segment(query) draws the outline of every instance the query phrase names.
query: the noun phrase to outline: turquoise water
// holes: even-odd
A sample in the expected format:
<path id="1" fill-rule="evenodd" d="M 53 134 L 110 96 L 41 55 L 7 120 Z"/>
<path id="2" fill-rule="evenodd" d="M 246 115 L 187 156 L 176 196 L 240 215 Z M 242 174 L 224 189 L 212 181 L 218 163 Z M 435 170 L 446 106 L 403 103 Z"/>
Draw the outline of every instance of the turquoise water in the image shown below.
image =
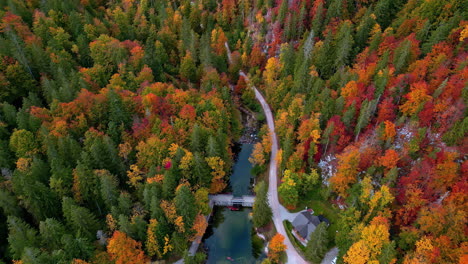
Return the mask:
<path id="1" fill-rule="evenodd" d="M 209 250 L 207 263 L 255 263 L 255 260 L 252 249 L 251 232 L 252 224 L 248 216 L 252 209 L 245 208 L 240 211 L 231 211 L 227 208 L 218 208 L 214 216 L 214 225 L 217 225 L 212 230 L 213 234 L 205 240 L 205 245 L 208 246 Z M 233 261 L 229 260 L 228 257 L 230 257 Z"/>
<path id="2" fill-rule="evenodd" d="M 233 168 L 233 172 L 230 178 L 230 185 L 232 189 L 234 196 L 240 196 L 250 194 L 250 183 L 252 176 L 251 172 L 252 166 L 248 159 L 252 152 L 253 148 L 253 144 L 241 144 L 241 150 L 239 154 L 238 153 L 238 158 Z"/>
<path id="3" fill-rule="evenodd" d="M 213 219 L 213 224 L 209 227 L 205 236 L 204 244 L 208 251 L 208 258 L 207 263 L 211 264 L 218 263 L 255 263 L 257 259 L 253 256 L 252 241 L 251 236 L 252 224 L 249 218 L 251 208 L 244 208 L 239 211 L 230 211 L 230 209 L 223 207 L 216 207 Z M 250 144 L 243 144 L 237 160 L 230 178 L 230 185 L 235 196 L 250 194 L 250 181 L 252 177 L 251 173 L 252 165 L 248 160 L 254 146 Z"/>

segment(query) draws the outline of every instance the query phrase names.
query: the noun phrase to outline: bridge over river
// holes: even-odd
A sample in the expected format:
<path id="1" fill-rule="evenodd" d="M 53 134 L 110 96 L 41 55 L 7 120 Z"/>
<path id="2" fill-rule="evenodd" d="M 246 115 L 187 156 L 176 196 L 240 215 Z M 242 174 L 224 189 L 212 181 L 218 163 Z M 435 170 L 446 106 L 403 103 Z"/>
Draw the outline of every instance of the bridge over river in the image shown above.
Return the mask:
<path id="1" fill-rule="evenodd" d="M 243 195 L 239 197 L 235 197 L 234 195 L 230 194 L 218 194 L 216 195 L 209 195 L 209 206 L 213 209 L 214 206 L 236 206 L 249 207 L 253 207 L 254 202 L 255 200 L 255 196 L 249 195 Z M 201 241 L 202 236 L 195 239 L 192 243 L 189 249 L 188 256 L 194 256 L 197 251 Z M 177 264 L 182 264 L 184 263 L 183 259 L 182 259 L 174 263 Z M 212 214 L 205 216 L 207 223 Z M 206 226 L 205 229 L 206 231 Z"/>
<path id="2" fill-rule="evenodd" d="M 234 195 L 230 194 L 219 194 L 217 195 L 209 195 L 209 199 L 211 204 L 218 206 L 236 206 L 249 207 L 253 207 L 254 202 L 255 200 L 255 196 L 247 195 L 243 195 L 239 197 L 235 197 Z"/>

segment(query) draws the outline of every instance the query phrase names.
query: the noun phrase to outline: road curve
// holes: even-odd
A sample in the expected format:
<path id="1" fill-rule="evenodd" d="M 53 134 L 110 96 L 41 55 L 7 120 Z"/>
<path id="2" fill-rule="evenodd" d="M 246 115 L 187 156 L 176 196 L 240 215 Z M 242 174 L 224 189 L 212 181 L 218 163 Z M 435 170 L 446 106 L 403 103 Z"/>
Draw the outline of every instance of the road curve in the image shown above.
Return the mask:
<path id="1" fill-rule="evenodd" d="M 278 166 L 276 157 L 278 152 L 278 145 L 277 134 L 276 136 L 274 121 L 271 109 L 262 95 L 255 86 L 251 86 L 255 93 L 256 98 L 260 103 L 264 111 L 269 129 L 272 143 L 269 170 L 269 182 L 268 195 L 273 214 L 273 221 L 277 231 L 285 237 L 284 243 L 287 247 L 286 253 L 288 257 L 287 263 L 294 264 L 302 264 L 308 263 L 297 251 L 291 242 L 287 234 L 283 224 L 280 212 L 280 206 L 277 189 L 277 170 Z M 249 83 L 249 79 L 242 70 L 238 73 Z"/>

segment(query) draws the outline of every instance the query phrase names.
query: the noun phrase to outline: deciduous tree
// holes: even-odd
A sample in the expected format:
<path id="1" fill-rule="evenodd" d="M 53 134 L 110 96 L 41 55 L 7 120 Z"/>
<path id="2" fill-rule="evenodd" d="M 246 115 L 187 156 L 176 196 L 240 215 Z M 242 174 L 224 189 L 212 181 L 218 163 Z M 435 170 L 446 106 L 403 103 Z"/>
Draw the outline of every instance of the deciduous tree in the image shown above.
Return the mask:
<path id="1" fill-rule="evenodd" d="M 278 233 L 276 233 L 271 240 L 269 244 L 269 249 L 268 256 L 274 263 L 278 263 L 282 254 L 287 248 L 287 247 L 284 243 L 284 236 Z"/>
<path id="2" fill-rule="evenodd" d="M 112 260 L 117 264 L 146 264 L 148 260 L 141 248 L 141 243 L 136 241 L 129 237 L 124 233 L 116 230 L 109 240 L 107 247 L 107 251 L 111 257 Z"/>
<path id="3" fill-rule="evenodd" d="M 296 205 L 299 199 L 299 194 L 297 188 L 297 184 L 292 177 L 290 171 L 286 170 L 282 180 L 282 182 L 278 189 L 278 193 L 282 200 L 288 208 L 295 208 Z"/>
<path id="4" fill-rule="evenodd" d="M 225 179 L 224 179 L 226 172 L 225 174 L 224 168 L 225 164 L 223 160 L 219 157 L 207 157 L 206 160 L 208 164 L 212 171 L 211 174 L 212 174 L 212 178 L 210 188 L 210 193 L 217 193 L 223 190 L 226 186 Z"/>
<path id="5" fill-rule="evenodd" d="M 359 151 L 356 147 L 352 146 L 347 149 L 344 153 L 338 156 L 338 165 L 336 174 L 330 179 L 331 184 L 334 191 L 340 195 L 345 197 L 349 195 L 346 192 L 349 187 L 349 185 L 357 181 L 359 161 L 360 161 L 360 155 Z"/>

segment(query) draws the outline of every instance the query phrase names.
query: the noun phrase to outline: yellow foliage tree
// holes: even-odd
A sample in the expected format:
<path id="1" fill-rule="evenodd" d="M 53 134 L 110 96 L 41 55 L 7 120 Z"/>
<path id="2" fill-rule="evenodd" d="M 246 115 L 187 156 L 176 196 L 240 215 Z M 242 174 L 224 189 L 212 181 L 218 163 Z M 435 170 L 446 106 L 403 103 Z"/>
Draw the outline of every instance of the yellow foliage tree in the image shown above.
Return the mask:
<path id="1" fill-rule="evenodd" d="M 185 233 L 185 225 L 183 219 L 183 217 L 181 216 L 177 216 L 174 221 L 174 222 L 176 226 L 177 231 L 180 233 Z"/>
<path id="2" fill-rule="evenodd" d="M 225 54 L 226 50 L 225 46 L 224 46 L 227 41 L 225 34 L 221 28 L 216 28 L 212 30 L 211 35 L 211 46 L 214 51 L 217 55 L 221 55 Z"/>
<path id="3" fill-rule="evenodd" d="M 127 183 L 134 187 L 136 188 L 140 183 L 143 179 L 143 173 L 139 168 L 137 165 L 134 164 L 130 166 L 130 170 L 126 172 L 129 179 Z"/>
<path id="4" fill-rule="evenodd" d="M 170 243 L 170 241 L 168 236 L 167 234 L 164 238 L 165 244 L 163 250 L 163 255 L 165 255 L 169 252 L 172 251 L 173 247 Z"/>
<path id="5" fill-rule="evenodd" d="M 156 235 L 156 229 L 158 224 L 156 219 L 150 219 L 150 221 L 147 230 L 147 235 L 146 248 L 148 253 L 150 257 L 156 256 L 157 259 L 160 259 L 162 257 L 157 240 Z"/>
<path id="6" fill-rule="evenodd" d="M 169 155 L 172 157 L 174 157 L 176 153 L 179 148 L 179 145 L 175 144 L 176 143 L 171 143 L 171 144 L 168 149 L 169 151 Z"/>
<path id="7" fill-rule="evenodd" d="M 131 153 L 132 149 L 132 147 L 130 143 L 127 142 L 119 144 L 119 156 L 126 160 L 128 159 L 128 155 Z"/>
<path id="8" fill-rule="evenodd" d="M 406 95 L 405 96 L 407 100 L 404 104 L 400 106 L 401 111 L 407 115 L 413 115 L 419 111 L 420 110 L 421 110 L 424 103 L 432 99 L 432 98 L 428 93 L 428 89 L 427 84 L 423 82 L 418 82 L 420 83 L 416 83 L 411 86 L 411 91 Z"/>
<path id="9" fill-rule="evenodd" d="M 111 214 L 107 214 L 106 217 L 106 223 L 109 229 L 109 230 L 113 231 L 117 229 L 117 223 Z"/>
<path id="10" fill-rule="evenodd" d="M 272 86 L 280 74 L 282 69 L 282 65 L 279 60 L 279 59 L 275 57 L 270 57 L 272 58 L 269 58 L 265 67 L 265 71 L 263 73 L 264 79 L 267 86 L 272 87 Z"/>
<path id="11" fill-rule="evenodd" d="M 302 142 L 303 142 L 311 138 L 314 143 L 318 143 L 318 141 L 320 138 L 320 129 L 319 118 L 320 114 L 318 112 L 317 114 L 313 114 L 310 118 L 302 122 L 299 127 L 297 134 L 297 138 Z"/>
<path id="12" fill-rule="evenodd" d="M 177 218 L 177 214 L 175 205 L 173 202 L 165 201 L 167 200 L 162 200 L 160 204 L 160 206 L 169 222 L 174 223 L 175 219 Z"/>
<path id="13" fill-rule="evenodd" d="M 18 159 L 16 163 L 17 169 L 22 172 L 26 172 L 30 167 L 32 159 L 30 158 L 24 158 L 22 157 Z"/>
<path id="14" fill-rule="evenodd" d="M 187 173 L 190 169 L 192 165 L 193 160 L 193 156 L 192 152 L 186 151 L 185 155 L 182 158 L 180 162 L 179 167 L 184 173 Z"/>
<path id="15" fill-rule="evenodd" d="M 224 180 L 225 174 L 226 174 L 224 170 L 225 162 L 219 157 L 209 157 L 205 159 L 207 162 L 212 171 L 211 173 L 213 177 L 211 182 L 210 189 L 210 193 L 217 193 L 223 190 L 226 186 L 226 184 Z"/>
<path id="16" fill-rule="evenodd" d="M 379 263 L 377 260 L 381 252 L 382 248 L 390 242 L 389 237 L 388 224 L 385 218 L 381 217 L 375 217 L 369 225 L 359 230 L 361 230 L 359 233 L 360 239 L 351 246 L 343 258 L 344 262 L 350 264 Z"/>
<path id="17" fill-rule="evenodd" d="M 403 263 L 406 264 L 415 264 L 432 263 L 434 263 L 430 261 L 432 251 L 434 250 L 434 246 L 431 240 L 431 239 L 426 236 L 425 236 L 416 242 L 416 249 L 413 255 L 408 255 L 405 259 Z"/>
<path id="18" fill-rule="evenodd" d="M 262 166 L 261 165 L 265 164 L 264 149 L 263 144 L 259 142 L 254 145 L 254 148 L 251 155 L 248 160 L 253 164 Z"/>
<path id="19" fill-rule="evenodd" d="M 143 168 L 149 168 L 152 166 L 160 166 L 167 152 L 166 139 L 161 139 L 157 136 L 153 136 L 144 141 L 140 142 L 136 148 L 138 152 L 137 155 L 138 165 Z"/>
<path id="20" fill-rule="evenodd" d="M 389 236 L 388 227 L 382 224 L 371 224 L 363 229 L 362 234 L 362 239 L 365 243 L 366 246 L 369 250 L 369 255 L 372 260 L 376 259 L 381 252 L 382 246 L 389 242 Z"/>
<path id="21" fill-rule="evenodd" d="M 364 241 L 360 240 L 352 245 L 349 249 L 344 257 L 343 256 L 344 263 L 351 264 L 367 264 L 369 260 L 370 252 L 369 248 L 366 246 Z"/>

